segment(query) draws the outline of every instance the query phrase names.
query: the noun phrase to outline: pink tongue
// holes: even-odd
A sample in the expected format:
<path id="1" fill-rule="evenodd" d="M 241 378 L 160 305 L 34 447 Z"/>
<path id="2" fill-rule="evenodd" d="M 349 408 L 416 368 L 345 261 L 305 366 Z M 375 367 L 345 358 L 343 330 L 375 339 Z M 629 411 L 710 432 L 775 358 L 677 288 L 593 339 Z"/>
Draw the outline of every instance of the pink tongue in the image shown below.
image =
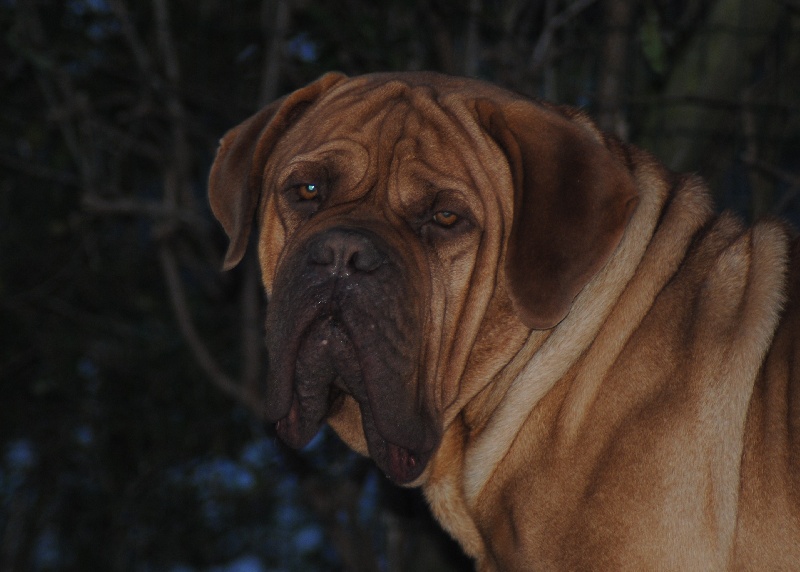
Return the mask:
<path id="1" fill-rule="evenodd" d="M 417 477 L 418 458 L 407 449 L 390 443 L 388 443 L 389 476 L 394 480 L 400 483 L 405 483 L 410 481 Z"/>

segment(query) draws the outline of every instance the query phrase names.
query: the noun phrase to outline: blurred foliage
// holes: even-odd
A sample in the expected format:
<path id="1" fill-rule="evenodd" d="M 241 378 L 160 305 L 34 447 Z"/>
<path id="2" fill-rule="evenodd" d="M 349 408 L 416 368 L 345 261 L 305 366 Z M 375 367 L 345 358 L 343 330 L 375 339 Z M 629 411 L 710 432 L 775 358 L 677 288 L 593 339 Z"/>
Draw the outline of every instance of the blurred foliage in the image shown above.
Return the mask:
<path id="1" fill-rule="evenodd" d="M 418 492 L 394 488 L 365 460 L 357 458 L 326 431 L 300 454 L 284 450 L 259 420 L 257 387 L 266 357 L 247 331 L 260 327 L 263 305 L 247 266 L 222 275 L 218 270 L 226 241 L 206 206 L 206 178 L 218 138 L 267 99 L 296 88 L 332 68 L 353 74 L 379 70 L 428 69 L 477 75 L 533 96 L 552 97 L 611 118 L 603 125 L 654 151 L 673 167 L 698 171 L 710 179 L 721 203 L 749 217 L 771 211 L 798 222 L 796 196 L 800 186 L 800 39 L 797 2 L 769 0 L 753 26 L 751 0 L 639 0 L 628 3 L 620 23 L 610 17 L 620 1 L 410 0 L 320 2 L 315 0 L 151 0 L 0 0 L 1 61 L 0 167 L 0 570 L 465 570 L 471 565 L 432 521 Z M 608 51 L 614 36 L 622 40 L 623 51 Z"/>

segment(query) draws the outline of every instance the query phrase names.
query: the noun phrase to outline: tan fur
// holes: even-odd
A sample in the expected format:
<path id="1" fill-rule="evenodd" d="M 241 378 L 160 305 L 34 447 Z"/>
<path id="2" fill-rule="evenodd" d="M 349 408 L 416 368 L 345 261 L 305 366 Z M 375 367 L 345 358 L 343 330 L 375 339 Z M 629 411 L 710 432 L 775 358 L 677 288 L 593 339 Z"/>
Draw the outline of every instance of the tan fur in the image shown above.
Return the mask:
<path id="1" fill-rule="evenodd" d="M 277 103 L 225 137 L 211 179 L 212 206 L 233 241 L 226 265 L 238 262 L 258 197 L 259 251 L 266 292 L 306 239 L 344 222 L 371 229 L 404 254 L 415 287 L 424 290 L 423 350 L 415 377 L 407 386 L 434 411 L 442 437 L 424 472 L 411 484 L 422 487 L 435 516 L 484 570 L 800 570 L 800 320 L 800 273 L 796 243 L 782 224 L 770 220 L 747 228 L 731 214 L 715 215 L 706 189 L 699 179 L 670 173 L 648 154 L 602 135 L 584 113 L 537 103 L 478 82 L 433 75 L 398 74 L 349 79 L 331 75 Z M 506 264 L 539 264 L 520 241 L 532 235 L 533 249 L 559 243 L 521 229 L 520 209 L 554 174 L 571 172 L 565 161 L 581 161 L 587 172 L 574 179 L 609 194 L 607 220 L 593 241 L 609 241 L 580 267 L 593 269 L 584 283 L 581 272 L 529 276 L 544 285 L 569 282 L 568 314 L 545 330 L 530 327 L 558 317 L 564 297 L 527 299 Z M 410 214 L 431 198 L 434 189 L 454 189 L 477 225 L 460 240 L 425 246 L 408 230 Z M 334 200 L 307 220 L 288 211 L 276 189 L 301 165 L 330 162 L 344 180 Z M 366 455 L 368 446 L 362 426 L 365 405 L 346 395 L 327 420 L 347 443 Z M 555 210 L 545 228 L 571 236 L 594 221 L 572 220 L 570 209 Z"/>

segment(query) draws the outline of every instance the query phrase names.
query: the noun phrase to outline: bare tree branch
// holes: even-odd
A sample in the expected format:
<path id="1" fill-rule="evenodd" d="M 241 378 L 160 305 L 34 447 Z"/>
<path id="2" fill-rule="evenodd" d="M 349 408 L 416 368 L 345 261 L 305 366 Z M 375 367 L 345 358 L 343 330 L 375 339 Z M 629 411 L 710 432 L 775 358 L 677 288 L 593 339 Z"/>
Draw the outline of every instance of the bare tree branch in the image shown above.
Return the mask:
<path id="1" fill-rule="evenodd" d="M 480 48 L 479 23 L 482 3 L 481 0 L 469 0 L 468 13 L 463 65 L 462 66 L 463 72 L 466 76 L 473 77 L 477 77 L 479 69 L 480 57 Z"/>
<path id="2" fill-rule="evenodd" d="M 73 116 L 82 118 L 88 115 L 88 99 L 74 89 L 71 79 L 65 71 L 58 68 L 54 62 L 50 62 L 48 66 L 34 65 L 37 82 L 51 112 L 50 117 L 57 124 L 65 145 L 69 152 L 80 176 L 82 186 L 86 189 L 95 189 L 94 169 L 91 163 L 91 155 L 83 152 L 80 133 L 81 129 L 73 123 Z M 42 61 L 49 61 L 45 55 L 47 40 L 34 0 L 25 0 L 20 3 L 19 15 L 31 49 L 31 57 L 36 57 Z M 59 109 L 59 113 L 51 113 Z"/>
<path id="3" fill-rule="evenodd" d="M 774 204 L 772 211 L 775 215 L 784 213 L 792 202 L 800 195 L 800 176 L 775 166 L 755 157 L 744 155 L 741 161 L 746 165 L 767 176 L 788 186 L 788 188 L 782 196 Z"/>
<path id="4" fill-rule="evenodd" d="M 90 204 L 96 209 L 113 206 L 120 212 L 121 207 L 127 207 L 145 214 L 170 213 L 174 222 L 184 211 L 179 205 L 189 205 L 189 212 L 193 212 L 193 203 L 190 187 L 190 170 L 191 152 L 186 131 L 185 109 L 180 97 L 180 72 L 178 55 L 172 35 L 167 4 L 165 0 L 152 0 L 158 45 L 166 81 L 164 85 L 168 115 L 170 120 L 172 156 L 164 173 L 162 208 L 157 210 L 144 203 L 127 204 L 118 202 L 111 205 L 95 202 Z M 246 372 L 251 379 L 245 384 L 238 382 L 224 373 L 202 340 L 193 321 L 171 242 L 171 232 L 163 232 L 168 226 L 162 228 L 159 256 L 172 307 L 180 330 L 195 360 L 214 385 L 246 406 L 258 417 L 262 414 L 256 386 L 257 379 L 251 368 Z M 132 50 L 136 53 L 141 51 L 141 46 L 131 28 L 127 35 Z M 143 70 L 155 74 L 155 70 L 149 68 L 149 59 L 144 52 L 136 56 Z M 116 0 L 118 13 L 127 18 L 127 14 L 121 0 Z M 150 79 L 153 86 L 161 83 L 156 79 Z"/>
<path id="5" fill-rule="evenodd" d="M 543 63 L 543 90 L 545 98 L 555 101 L 558 101 L 557 71 L 557 67 L 554 63 L 553 58 L 547 58 L 547 61 Z M 550 23 L 555 17 L 556 11 L 560 0 L 546 0 L 545 9 L 545 22 Z"/>
<path id="6" fill-rule="evenodd" d="M 62 185 L 78 186 L 80 182 L 78 178 L 71 172 L 55 169 L 48 165 L 44 165 L 28 160 L 12 156 L 5 153 L 0 153 L 0 164 L 5 165 L 8 169 L 12 169 L 30 176 Z"/>
<path id="7" fill-rule="evenodd" d="M 420 8 L 422 15 L 430 30 L 433 51 L 438 64 L 438 68 L 445 73 L 457 73 L 455 58 L 453 52 L 453 44 L 452 37 L 447 23 L 437 11 L 436 7 L 430 3 L 421 3 Z"/>
<path id="8" fill-rule="evenodd" d="M 291 14 L 289 0 L 262 0 L 262 25 L 264 32 L 263 40 L 265 51 L 258 101 L 259 108 L 276 99 L 280 88 L 281 63 L 283 59 L 282 47 L 286 37 Z"/>
<path id="9" fill-rule="evenodd" d="M 616 135 L 624 140 L 628 139 L 629 126 L 624 108 L 625 91 L 624 85 L 628 67 L 628 49 L 632 15 L 636 2 L 628 0 L 605 0 L 604 5 L 606 33 L 604 41 L 597 95 L 598 113 L 597 119 L 600 128 Z"/>
<path id="10" fill-rule="evenodd" d="M 99 215 L 126 216 L 142 216 L 162 220 L 168 223 L 178 223 L 198 229 L 204 229 L 208 227 L 207 222 L 204 217 L 191 210 L 168 206 L 158 202 L 133 199 L 119 199 L 107 200 L 94 195 L 83 195 L 82 202 L 83 209 L 92 214 Z"/>
<path id="11" fill-rule="evenodd" d="M 136 30 L 126 4 L 124 0 L 109 0 L 109 4 L 121 27 L 122 33 L 128 43 L 128 45 L 140 70 L 146 78 L 152 79 L 155 75 L 152 70 L 152 61 L 144 44 L 141 40 Z"/>
<path id="12" fill-rule="evenodd" d="M 159 257 L 170 299 L 180 331 L 197 363 L 212 382 L 224 393 L 248 407 L 255 416 L 260 418 L 263 414 L 263 408 L 257 395 L 249 394 L 236 382 L 224 373 L 213 358 L 197 332 L 186 298 L 179 272 L 178 265 L 171 247 L 166 242 L 162 242 L 159 251 Z"/>
<path id="13" fill-rule="evenodd" d="M 556 32 L 584 10 L 598 0 L 575 0 L 561 12 L 557 14 L 548 21 L 546 26 L 540 35 L 539 39 L 534 47 L 528 66 L 529 71 L 535 72 L 543 67 L 552 48 L 553 39 Z"/>
<path id="14" fill-rule="evenodd" d="M 159 46 L 163 60 L 168 87 L 167 100 L 167 106 L 171 121 L 174 157 L 173 169 L 167 173 L 168 179 L 165 185 L 164 202 L 174 207 L 180 200 L 188 200 L 191 194 L 187 192 L 189 176 L 189 165 L 190 151 L 185 130 L 185 116 L 183 106 L 179 96 L 179 63 L 170 28 L 169 16 L 165 0 L 153 0 Z M 170 181 L 168 177 L 175 177 L 175 181 Z"/>

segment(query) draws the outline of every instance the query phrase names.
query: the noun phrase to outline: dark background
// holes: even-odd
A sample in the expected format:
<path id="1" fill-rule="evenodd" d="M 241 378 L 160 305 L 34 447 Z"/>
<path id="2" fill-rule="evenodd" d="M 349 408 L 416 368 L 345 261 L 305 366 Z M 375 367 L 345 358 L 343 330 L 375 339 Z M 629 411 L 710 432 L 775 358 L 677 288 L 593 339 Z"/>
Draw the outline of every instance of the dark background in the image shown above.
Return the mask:
<path id="1" fill-rule="evenodd" d="M 265 572 L 278 570 L 441 571 L 469 569 L 469 563 L 431 520 L 417 492 L 394 488 L 366 461 L 353 456 L 327 432 L 299 454 L 283 450 L 259 419 L 259 386 L 266 358 L 262 348 L 263 299 L 252 260 L 229 273 L 218 272 L 226 242 L 206 203 L 206 178 L 220 135 L 267 102 L 333 69 L 353 74 L 381 70 L 431 69 L 480 77 L 531 95 L 587 108 L 607 130 L 650 150 L 675 170 L 699 172 L 708 179 L 720 206 L 736 209 L 746 219 L 775 213 L 797 221 L 800 185 L 800 2 L 796 0 L 381 0 L 69 0 L 0 0 L 0 523 L 0 571 L 72 570 Z"/>

